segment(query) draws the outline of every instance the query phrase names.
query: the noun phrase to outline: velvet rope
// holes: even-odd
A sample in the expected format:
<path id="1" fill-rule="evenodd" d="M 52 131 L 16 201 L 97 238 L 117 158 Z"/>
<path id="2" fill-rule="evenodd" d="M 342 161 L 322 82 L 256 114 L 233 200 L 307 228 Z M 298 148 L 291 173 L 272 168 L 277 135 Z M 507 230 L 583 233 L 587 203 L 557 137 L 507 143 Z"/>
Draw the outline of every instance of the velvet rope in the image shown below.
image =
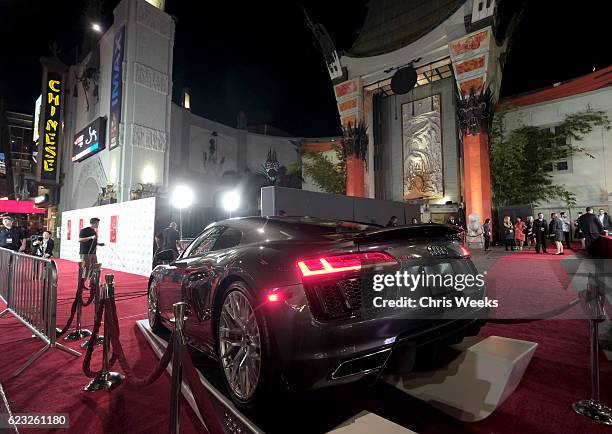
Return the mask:
<path id="1" fill-rule="evenodd" d="M 99 291 L 99 288 L 94 288 L 94 286 L 90 284 L 90 288 L 86 288 L 84 284 L 83 283 L 83 288 L 88 289 L 89 289 L 90 292 L 88 300 L 85 303 L 82 298 L 82 290 L 81 293 L 81 303 L 83 307 L 86 307 L 90 305 L 94 299 L 94 297 L 95 291 Z"/>
<path id="2" fill-rule="evenodd" d="M 105 302 L 101 302 L 98 307 L 95 318 L 92 333 L 89 340 L 85 356 L 83 360 L 83 371 L 86 376 L 90 378 L 94 378 L 102 371 L 93 373 L 91 370 L 91 359 L 93 352 L 95 346 L 98 338 L 99 331 L 101 324 L 103 315 L 105 310 L 106 304 Z"/>
<path id="3" fill-rule="evenodd" d="M 194 365 L 186 345 L 181 345 L 181 361 L 184 373 L 186 377 L 195 400 L 198 409 L 205 423 L 209 434 L 224 434 L 225 432 L 223 425 L 212 403 L 212 399 L 216 399 L 210 393 L 203 385 L 201 381 L 197 370 Z"/>
<path id="4" fill-rule="evenodd" d="M 121 345 L 120 338 L 119 323 L 114 299 L 107 299 L 107 307 L 104 312 L 105 321 L 107 325 L 107 330 L 113 351 L 113 358 L 117 359 L 122 369 L 126 376 L 126 385 L 131 388 L 138 388 L 149 385 L 158 379 L 165 370 L 172 358 L 173 349 L 171 344 L 168 345 L 157 366 L 153 372 L 148 376 L 143 378 L 137 377 L 134 373 L 125 356 L 124 351 Z M 171 343 L 174 336 L 174 332 L 171 337 Z"/>
<path id="5" fill-rule="evenodd" d="M 77 292 L 71 307 L 71 311 L 70 316 L 66 324 L 62 329 L 61 331 L 56 334 L 56 337 L 59 337 L 66 333 L 70 327 L 74 318 L 77 309 L 78 303 L 82 296 L 82 288 L 78 287 L 80 288 L 77 288 Z"/>

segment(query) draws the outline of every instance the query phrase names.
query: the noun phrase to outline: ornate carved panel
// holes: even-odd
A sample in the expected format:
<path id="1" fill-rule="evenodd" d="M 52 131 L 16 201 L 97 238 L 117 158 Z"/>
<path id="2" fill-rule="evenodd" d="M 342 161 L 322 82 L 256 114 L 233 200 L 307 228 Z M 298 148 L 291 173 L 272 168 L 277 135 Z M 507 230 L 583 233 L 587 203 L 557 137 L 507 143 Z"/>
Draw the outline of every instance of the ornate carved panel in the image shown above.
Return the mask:
<path id="1" fill-rule="evenodd" d="M 163 94 L 168 95 L 168 76 L 165 74 L 140 63 L 134 61 L 134 82 Z"/>
<path id="2" fill-rule="evenodd" d="M 134 147 L 150 150 L 162 152 L 166 151 L 167 137 L 166 132 L 135 124 L 132 125 L 132 143 Z"/>
<path id="3" fill-rule="evenodd" d="M 425 198 L 430 199 L 443 197 L 443 174 L 441 118 L 440 111 L 440 95 L 435 95 L 402 105 L 402 130 L 403 148 L 404 200 Z"/>

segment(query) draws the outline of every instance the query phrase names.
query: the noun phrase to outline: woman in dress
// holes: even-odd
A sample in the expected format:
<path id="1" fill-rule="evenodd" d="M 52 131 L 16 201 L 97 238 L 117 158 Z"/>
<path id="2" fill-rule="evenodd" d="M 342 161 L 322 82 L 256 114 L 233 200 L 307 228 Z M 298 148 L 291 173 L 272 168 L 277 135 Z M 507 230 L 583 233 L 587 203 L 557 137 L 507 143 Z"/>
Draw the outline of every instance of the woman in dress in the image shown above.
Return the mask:
<path id="1" fill-rule="evenodd" d="M 550 236 L 555 241 L 556 251 L 555 255 L 564 255 L 562 241 L 564 240 L 563 223 L 555 212 L 551 214 L 550 232 Z"/>
<path id="2" fill-rule="evenodd" d="M 510 247 L 513 252 L 515 249 L 515 234 L 514 227 L 509 216 L 505 216 L 503 223 L 505 239 L 505 250 L 508 251 Z"/>
<path id="3" fill-rule="evenodd" d="M 516 250 L 522 251 L 523 249 L 523 242 L 524 244 L 526 238 L 525 233 L 525 229 L 526 225 L 525 224 L 520 217 L 517 217 L 515 225 L 515 239 L 518 245 Z"/>
<path id="4" fill-rule="evenodd" d="M 530 249 L 532 245 L 535 245 L 535 234 L 533 230 L 534 221 L 534 217 L 532 216 L 528 216 L 525 224 L 525 228 L 526 242 L 528 249 Z"/>

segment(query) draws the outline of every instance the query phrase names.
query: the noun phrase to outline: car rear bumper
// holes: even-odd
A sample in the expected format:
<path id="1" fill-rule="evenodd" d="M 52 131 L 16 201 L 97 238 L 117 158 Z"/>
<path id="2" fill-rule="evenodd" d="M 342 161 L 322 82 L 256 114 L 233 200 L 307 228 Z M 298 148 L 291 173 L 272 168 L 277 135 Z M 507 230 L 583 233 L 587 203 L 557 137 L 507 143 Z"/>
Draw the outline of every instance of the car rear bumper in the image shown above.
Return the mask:
<path id="1" fill-rule="evenodd" d="M 384 317 L 338 321 L 324 323 L 314 320 L 308 309 L 306 301 L 298 296 L 282 305 L 267 306 L 274 354 L 278 370 L 286 387 L 291 390 L 317 389 L 337 384 L 353 382 L 368 376 L 378 376 L 382 371 L 397 372 L 409 371 L 418 351 L 432 344 L 458 342 L 465 336 L 476 334 L 484 322 L 482 312 L 474 312 L 468 317 L 460 319 L 417 319 L 399 315 Z"/>

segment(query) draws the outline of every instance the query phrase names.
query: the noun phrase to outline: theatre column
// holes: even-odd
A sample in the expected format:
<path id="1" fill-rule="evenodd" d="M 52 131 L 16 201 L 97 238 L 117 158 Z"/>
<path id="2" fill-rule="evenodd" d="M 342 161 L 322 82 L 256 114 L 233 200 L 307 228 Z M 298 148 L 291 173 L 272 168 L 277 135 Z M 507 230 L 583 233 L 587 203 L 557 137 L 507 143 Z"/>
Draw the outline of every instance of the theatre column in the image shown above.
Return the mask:
<path id="1" fill-rule="evenodd" d="M 493 36 L 492 28 L 488 26 L 449 42 L 449 49 L 458 91 L 457 110 L 462 138 L 463 164 L 463 195 L 468 219 L 471 214 L 478 215 L 481 224 L 487 218 L 491 218 L 492 208 L 492 200 L 489 155 L 489 127 L 493 105 L 496 99 L 501 83 L 500 47 Z"/>
<path id="2" fill-rule="evenodd" d="M 464 176 L 464 197 L 466 209 L 466 215 L 477 214 L 483 222 L 487 218 L 491 218 L 491 211 L 492 207 L 491 198 L 491 188 L 489 158 L 488 145 L 488 134 L 485 132 L 479 132 L 475 134 L 464 134 L 463 138 Z"/>
<path id="3" fill-rule="evenodd" d="M 350 127 L 354 129 L 358 123 L 363 122 L 363 91 L 360 78 L 345 81 L 334 86 L 335 94 L 342 127 L 345 130 Z M 346 194 L 349 196 L 363 197 L 365 184 L 365 167 L 364 160 L 349 152 L 347 156 L 346 167 L 347 174 L 346 185 Z"/>

